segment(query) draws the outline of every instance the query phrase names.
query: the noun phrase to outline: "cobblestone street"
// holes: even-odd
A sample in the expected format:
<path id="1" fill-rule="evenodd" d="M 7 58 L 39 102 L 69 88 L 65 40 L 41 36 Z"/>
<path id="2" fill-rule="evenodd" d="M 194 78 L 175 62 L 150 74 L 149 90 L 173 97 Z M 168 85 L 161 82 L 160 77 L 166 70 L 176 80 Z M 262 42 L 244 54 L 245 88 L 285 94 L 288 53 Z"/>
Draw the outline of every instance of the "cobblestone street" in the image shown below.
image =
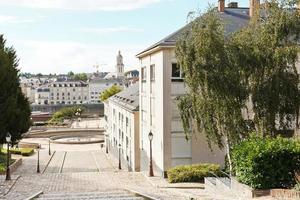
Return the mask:
<path id="1" fill-rule="evenodd" d="M 40 160 L 41 174 L 36 174 L 37 158 L 37 153 L 29 157 L 23 157 L 23 163 L 13 175 L 13 180 L 9 182 L 4 182 L 4 176 L 1 177 L 2 186 L 0 195 L 1 199 L 18 200 L 24 199 L 40 191 L 47 193 L 71 193 L 100 192 L 127 189 L 146 194 L 159 199 L 185 199 L 184 197 L 165 190 L 161 190 L 153 186 L 145 177 L 142 173 L 136 173 L 117 170 L 117 164 L 116 159 L 109 156 L 101 149 L 99 144 L 79 145 L 61 145 L 56 144 L 51 146 L 52 156 L 48 155 L 48 144 L 46 139 L 32 139 L 27 142 L 38 142 L 42 144 L 42 148 L 40 151 Z"/>

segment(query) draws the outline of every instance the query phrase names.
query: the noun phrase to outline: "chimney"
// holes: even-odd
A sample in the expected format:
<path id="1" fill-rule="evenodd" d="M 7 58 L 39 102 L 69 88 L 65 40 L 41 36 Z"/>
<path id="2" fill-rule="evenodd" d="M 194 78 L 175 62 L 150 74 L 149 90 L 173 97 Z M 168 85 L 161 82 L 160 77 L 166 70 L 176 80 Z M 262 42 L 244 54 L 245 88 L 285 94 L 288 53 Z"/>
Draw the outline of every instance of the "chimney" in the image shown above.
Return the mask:
<path id="1" fill-rule="evenodd" d="M 259 11 L 260 5 L 260 0 L 250 0 L 250 1 L 249 16 L 252 17 L 256 15 Z"/>
<path id="2" fill-rule="evenodd" d="M 228 3 L 227 7 L 230 8 L 238 8 L 238 2 L 232 2 Z"/>
<path id="3" fill-rule="evenodd" d="M 225 8 L 225 0 L 218 0 L 218 11 L 220 12 L 224 12 Z"/>

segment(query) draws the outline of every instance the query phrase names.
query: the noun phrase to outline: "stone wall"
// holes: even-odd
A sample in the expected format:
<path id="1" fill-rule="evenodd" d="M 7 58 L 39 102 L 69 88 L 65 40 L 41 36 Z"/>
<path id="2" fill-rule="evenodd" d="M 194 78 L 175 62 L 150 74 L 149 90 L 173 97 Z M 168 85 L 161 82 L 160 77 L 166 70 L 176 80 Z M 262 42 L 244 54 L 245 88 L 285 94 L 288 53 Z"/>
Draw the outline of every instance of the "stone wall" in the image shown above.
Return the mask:
<path id="1" fill-rule="evenodd" d="M 85 107 L 86 110 L 85 111 L 83 114 L 99 116 L 103 116 L 104 114 L 104 107 L 103 103 L 99 104 L 89 104 L 71 105 L 31 105 L 31 107 L 32 111 L 36 111 L 47 112 L 51 113 L 51 114 L 65 107 L 81 106 Z"/>

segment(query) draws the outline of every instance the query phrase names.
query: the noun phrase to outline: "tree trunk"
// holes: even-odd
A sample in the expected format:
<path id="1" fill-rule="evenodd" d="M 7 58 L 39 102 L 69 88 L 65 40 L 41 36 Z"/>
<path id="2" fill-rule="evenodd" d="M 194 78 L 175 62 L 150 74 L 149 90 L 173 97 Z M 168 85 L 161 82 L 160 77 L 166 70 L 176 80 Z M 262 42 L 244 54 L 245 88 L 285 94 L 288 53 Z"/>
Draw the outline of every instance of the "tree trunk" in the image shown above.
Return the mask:
<path id="1" fill-rule="evenodd" d="M 226 154 L 228 160 L 229 168 L 229 169 L 230 176 L 232 176 L 233 167 L 232 164 L 231 156 L 230 153 L 231 155 L 230 144 L 229 139 L 227 134 L 225 134 L 225 138 Z"/>

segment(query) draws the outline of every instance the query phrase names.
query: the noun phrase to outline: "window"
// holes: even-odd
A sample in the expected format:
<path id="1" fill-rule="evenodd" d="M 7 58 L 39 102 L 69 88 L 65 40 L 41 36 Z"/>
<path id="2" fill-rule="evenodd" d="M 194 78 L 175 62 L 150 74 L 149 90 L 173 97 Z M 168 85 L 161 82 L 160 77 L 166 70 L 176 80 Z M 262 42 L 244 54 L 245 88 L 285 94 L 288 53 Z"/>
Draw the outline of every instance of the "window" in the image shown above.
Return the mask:
<path id="1" fill-rule="evenodd" d="M 184 75 L 182 71 L 181 70 L 180 66 L 176 63 L 172 63 L 172 81 L 181 80 L 181 82 L 184 77 Z"/>
<path id="2" fill-rule="evenodd" d="M 144 67 L 141 69 L 142 81 L 144 81 L 145 83 L 146 79 L 146 67 Z"/>
<path id="3" fill-rule="evenodd" d="M 155 65 L 151 65 L 150 68 L 150 77 L 151 81 L 154 81 L 155 79 Z"/>
<path id="4" fill-rule="evenodd" d="M 128 127 L 128 123 L 129 123 L 128 117 L 126 117 L 126 127 Z"/>

